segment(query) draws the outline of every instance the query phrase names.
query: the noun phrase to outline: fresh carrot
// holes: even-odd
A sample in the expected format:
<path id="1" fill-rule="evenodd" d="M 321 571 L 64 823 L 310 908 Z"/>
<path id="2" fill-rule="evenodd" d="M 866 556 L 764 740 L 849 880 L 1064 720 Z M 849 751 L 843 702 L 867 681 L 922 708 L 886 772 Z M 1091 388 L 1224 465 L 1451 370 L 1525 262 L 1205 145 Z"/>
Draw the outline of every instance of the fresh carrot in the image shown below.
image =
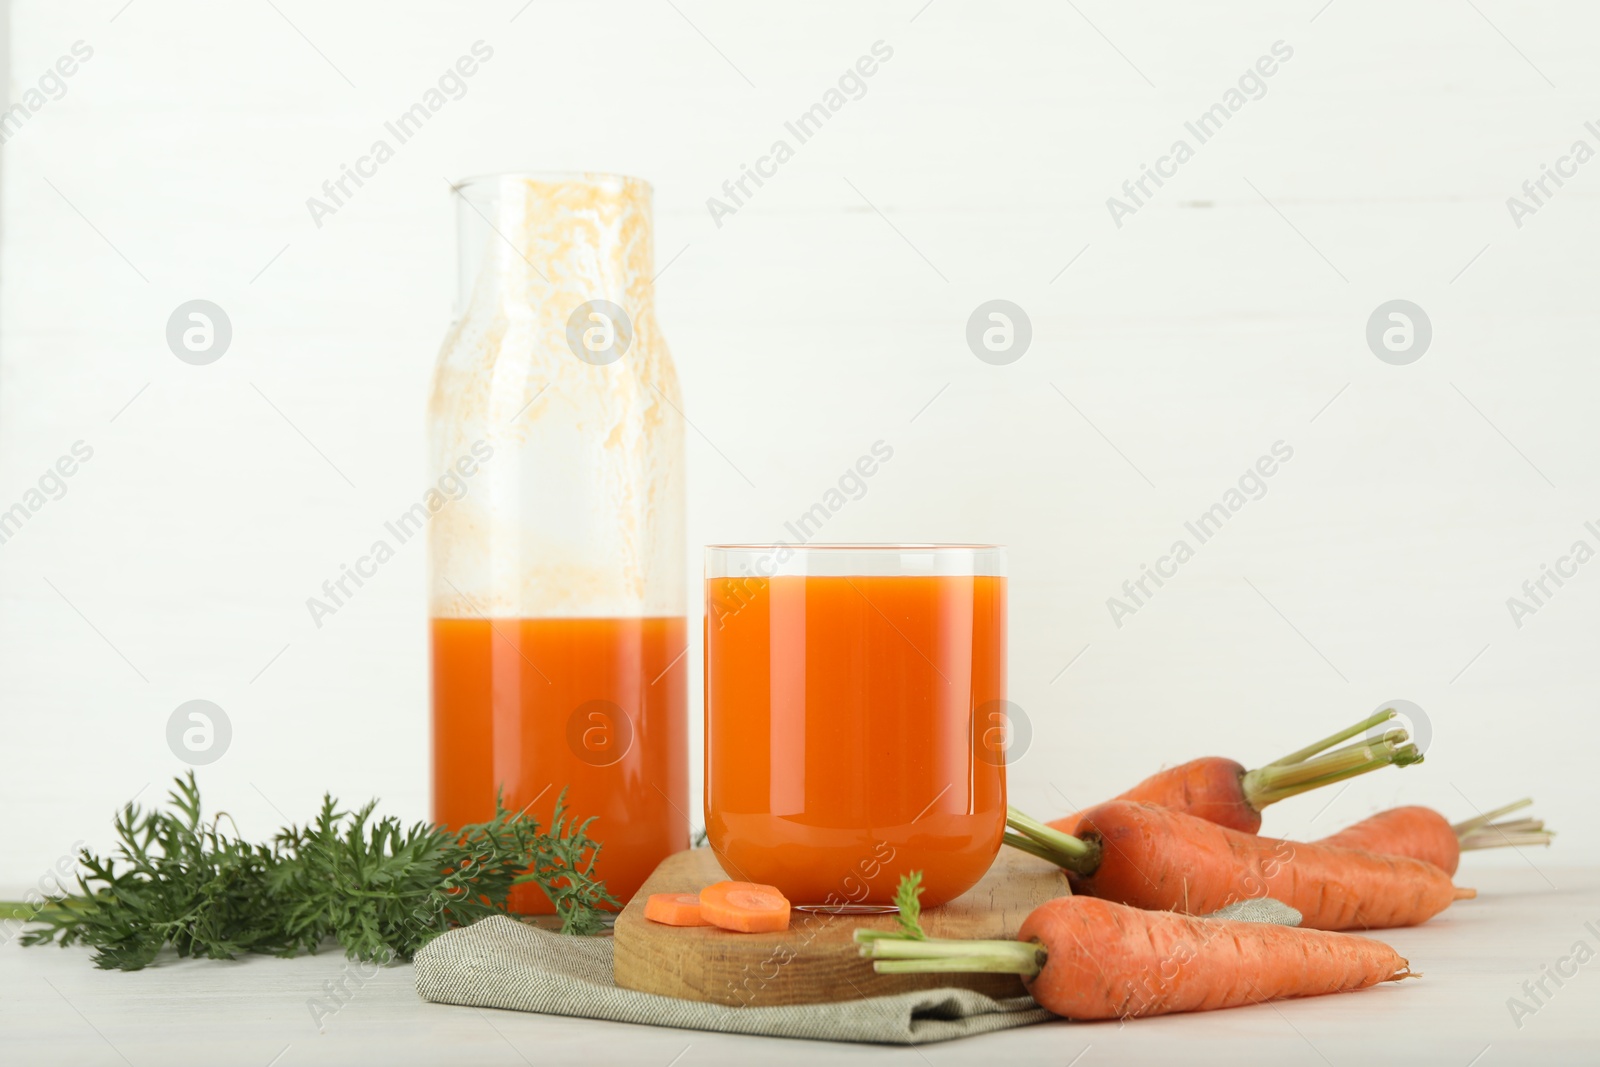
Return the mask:
<path id="1" fill-rule="evenodd" d="M 1238 832 L 1161 806 L 1113 800 L 1084 814 L 1082 835 L 1067 835 L 1033 822 L 1025 835 L 1007 834 L 1008 842 L 1058 863 L 1074 874 L 1074 890 L 1135 907 L 1203 915 L 1243 899 L 1267 895 L 1301 912 L 1306 928 L 1326 930 L 1368 929 L 1414 925 L 1425 921 L 1457 900 L 1476 895 L 1472 889 L 1457 889 L 1443 870 L 1420 860 L 1321 845 L 1298 843 Z"/>
<path id="2" fill-rule="evenodd" d="M 712 926 L 701 914 L 701 903 L 698 895 L 691 893 L 663 893 L 650 895 L 646 902 L 644 913 L 646 919 L 667 925 L 683 927 Z"/>
<path id="3" fill-rule="evenodd" d="M 1381 854 L 1411 857 L 1429 862 L 1452 875 L 1458 870 L 1461 851 L 1496 847 L 1550 844 L 1554 832 L 1545 829 L 1541 820 L 1527 818 L 1497 821 L 1502 816 L 1530 805 L 1532 799 L 1526 798 L 1453 825 L 1435 810 L 1420 806 L 1403 806 L 1381 812 L 1317 842 L 1321 845 L 1360 849 Z"/>
<path id="4" fill-rule="evenodd" d="M 1388 731 L 1378 740 L 1366 740 L 1327 751 L 1395 717 L 1394 709 L 1385 709 L 1351 726 L 1253 771 L 1233 760 L 1220 757 L 1204 757 L 1158 772 L 1113 799 L 1159 804 L 1248 834 L 1259 831 L 1264 807 L 1292 796 L 1389 765 L 1403 766 L 1422 762 L 1422 756 L 1401 728 Z M 1078 832 L 1082 811 L 1047 823 L 1067 835 Z"/>
<path id="5" fill-rule="evenodd" d="M 901 937 L 879 931 L 857 930 L 862 956 L 873 959 L 878 973 L 995 972 L 1019 974 L 1035 999 L 1050 1012 L 1077 1020 L 1105 1020 L 1232 1007 L 1276 999 L 1350 991 L 1415 976 L 1392 947 L 1365 937 L 1276 925 L 1145 911 L 1087 896 L 1057 898 L 1038 907 L 1025 919 L 1014 941 L 967 941 Z"/>
<path id="6" fill-rule="evenodd" d="M 790 902 L 773 886 L 746 882 L 724 881 L 703 889 L 699 895 L 701 917 L 711 925 L 738 932 L 768 932 L 788 929 L 790 919 Z"/>
<path id="7" fill-rule="evenodd" d="M 1449 822 L 1433 809 L 1419 806 L 1406 806 L 1386 810 L 1317 841 L 1318 845 L 1360 849 L 1383 855 L 1408 856 L 1431 864 L 1453 875 L 1459 867 L 1459 842 Z"/>

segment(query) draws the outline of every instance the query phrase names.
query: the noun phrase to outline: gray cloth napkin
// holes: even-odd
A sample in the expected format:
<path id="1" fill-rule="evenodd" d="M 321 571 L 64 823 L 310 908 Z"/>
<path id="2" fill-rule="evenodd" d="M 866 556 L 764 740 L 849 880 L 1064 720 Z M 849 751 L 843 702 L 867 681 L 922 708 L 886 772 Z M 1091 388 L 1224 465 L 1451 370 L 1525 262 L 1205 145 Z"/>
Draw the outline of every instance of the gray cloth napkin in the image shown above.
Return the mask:
<path id="1" fill-rule="evenodd" d="M 456 1005 L 497 1008 L 730 1033 L 837 1041 L 912 1045 L 943 1041 L 1046 1021 L 1052 1016 L 1027 996 L 997 1000 L 966 989 L 935 989 L 828 1004 L 773 1007 L 731 1007 L 621 989 L 613 983 L 613 940 L 608 937 L 566 937 L 502 916 L 492 916 L 471 926 L 447 932 L 423 947 L 414 958 L 417 993 L 425 1000 Z"/>
<path id="2" fill-rule="evenodd" d="M 1247 899 L 1225 906 L 1205 917 L 1210 918 L 1249 922 L 1268 923 L 1298 927 L 1304 918 L 1298 910 L 1273 898 L 1262 897 Z"/>
<path id="3" fill-rule="evenodd" d="M 423 947 L 414 958 L 417 994 L 430 1002 L 507 1009 L 662 1026 L 766 1036 L 908 1045 L 925 1044 L 1033 1024 L 1053 1017 L 1028 997 L 996 999 L 968 990 L 945 988 L 825 1004 L 773 1007 L 732 1007 L 621 989 L 613 982 L 613 941 L 609 937 L 566 937 L 504 916 L 492 916 L 471 926 L 447 932 Z M 1299 926 L 1301 913 L 1269 897 L 1232 903 L 1208 917 Z"/>

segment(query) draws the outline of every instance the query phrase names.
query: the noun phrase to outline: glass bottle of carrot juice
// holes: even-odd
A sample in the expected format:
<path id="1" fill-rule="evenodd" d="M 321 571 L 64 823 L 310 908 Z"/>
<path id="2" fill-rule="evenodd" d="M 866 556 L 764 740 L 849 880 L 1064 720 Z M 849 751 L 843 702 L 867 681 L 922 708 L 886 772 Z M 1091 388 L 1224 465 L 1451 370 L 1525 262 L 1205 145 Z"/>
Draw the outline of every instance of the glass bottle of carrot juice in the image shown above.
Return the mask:
<path id="1" fill-rule="evenodd" d="M 651 189 L 639 179 L 601 174 L 504 174 L 469 180 L 456 187 L 462 260 L 458 315 L 439 356 L 430 407 L 431 471 L 461 489 L 430 504 L 433 815 L 453 827 L 491 817 L 499 790 L 510 810 L 528 809 L 546 826 L 564 788 L 570 813 L 596 817 L 589 834 L 603 845 L 596 869 L 613 895 L 626 902 L 661 859 L 688 845 L 683 419 L 677 375 L 653 313 Z M 512 908 L 533 915 L 553 910 L 542 890 L 528 884 L 513 891 Z"/>

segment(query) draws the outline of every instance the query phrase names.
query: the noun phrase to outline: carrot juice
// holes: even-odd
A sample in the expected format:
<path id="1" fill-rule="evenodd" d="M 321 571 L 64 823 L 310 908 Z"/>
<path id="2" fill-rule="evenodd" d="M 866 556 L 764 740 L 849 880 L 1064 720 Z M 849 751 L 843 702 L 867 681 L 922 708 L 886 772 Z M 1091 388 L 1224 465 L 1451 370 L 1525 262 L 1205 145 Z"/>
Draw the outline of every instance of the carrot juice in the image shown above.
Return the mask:
<path id="1" fill-rule="evenodd" d="M 925 904 L 952 900 L 980 880 L 998 853 L 1007 820 L 1004 760 L 984 746 L 993 708 L 1005 698 L 1006 580 L 1002 573 L 885 573 L 869 558 L 865 573 L 815 573 L 857 569 L 833 556 L 807 573 L 708 578 L 706 630 L 706 807 L 709 842 L 732 878 L 774 885 L 797 904 L 888 903 L 903 872 L 922 870 Z"/>
<path id="2" fill-rule="evenodd" d="M 685 661 L 686 625 L 682 617 L 600 618 L 435 618 L 431 619 L 433 686 L 433 787 L 435 820 L 452 827 L 493 818 L 497 790 L 503 789 L 507 809 L 526 807 L 548 829 L 556 799 L 565 786 L 567 811 L 580 818 L 596 817 L 588 835 L 603 845 L 595 870 L 613 896 L 625 903 L 664 857 L 688 847 L 688 805 Z M 530 883 L 512 889 L 511 909 L 526 914 L 551 914 L 554 908 L 542 890 Z"/>

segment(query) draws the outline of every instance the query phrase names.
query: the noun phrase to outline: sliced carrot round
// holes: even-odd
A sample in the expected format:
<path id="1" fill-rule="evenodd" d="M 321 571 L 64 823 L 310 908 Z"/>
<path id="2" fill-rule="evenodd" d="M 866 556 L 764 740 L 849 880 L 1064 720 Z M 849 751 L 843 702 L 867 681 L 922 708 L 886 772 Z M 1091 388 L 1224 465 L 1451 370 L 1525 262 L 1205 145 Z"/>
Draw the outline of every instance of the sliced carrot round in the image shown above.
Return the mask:
<path id="1" fill-rule="evenodd" d="M 684 927 L 712 925 L 701 915 L 701 903 L 698 895 L 690 893 L 651 894 L 646 903 L 644 913 L 646 919 L 667 925 Z"/>
<path id="2" fill-rule="evenodd" d="M 788 929 L 790 919 L 790 902 L 773 886 L 746 882 L 724 881 L 703 889 L 699 896 L 701 917 L 712 925 L 736 932 L 768 932 Z"/>

